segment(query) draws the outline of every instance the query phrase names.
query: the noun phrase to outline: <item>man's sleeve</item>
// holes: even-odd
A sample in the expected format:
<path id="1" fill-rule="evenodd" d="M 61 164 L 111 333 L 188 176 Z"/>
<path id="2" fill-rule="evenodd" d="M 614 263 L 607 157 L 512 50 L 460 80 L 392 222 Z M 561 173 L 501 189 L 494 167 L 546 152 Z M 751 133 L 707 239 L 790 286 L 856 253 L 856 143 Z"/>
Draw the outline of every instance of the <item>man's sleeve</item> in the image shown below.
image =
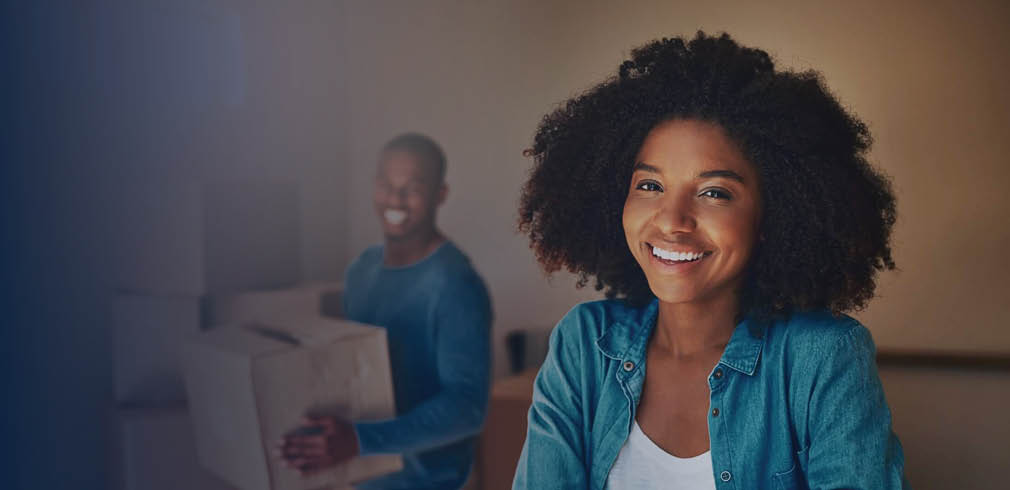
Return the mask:
<path id="1" fill-rule="evenodd" d="M 390 420 L 374 422 L 358 422 L 355 426 L 362 454 L 417 452 L 445 445 L 479 433 L 484 420 L 488 404 L 491 369 L 490 329 L 492 320 L 491 304 L 487 292 L 479 278 L 475 278 L 471 283 L 441 292 L 435 311 L 437 369 L 441 391 L 410 411 Z"/>

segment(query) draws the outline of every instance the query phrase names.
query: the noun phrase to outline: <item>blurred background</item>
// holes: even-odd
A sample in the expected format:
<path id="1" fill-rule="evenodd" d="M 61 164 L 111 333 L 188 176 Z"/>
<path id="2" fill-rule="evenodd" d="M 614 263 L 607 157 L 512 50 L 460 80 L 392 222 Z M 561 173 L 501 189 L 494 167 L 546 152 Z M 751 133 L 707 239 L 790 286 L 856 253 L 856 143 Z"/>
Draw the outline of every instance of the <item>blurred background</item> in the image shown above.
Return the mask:
<path id="1" fill-rule="evenodd" d="M 348 262 L 382 236 L 370 200 L 378 148 L 394 135 L 405 131 L 425 132 L 443 145 L 448 157 L 449 201 L 442 207 L 439 227 L 467 253 L 488 284 L 495 307 L 495 377 L 514 393 L 529 389 L 511 376 L 505 339 L 512 332 L 527 331 L 527 368 L 543 355 L 543 339 L 557 320 L 576 303 L 600 296 L 574 287 L 574 277 L 559 273 L 547 281 L 539 269 L 524 237 L 514 231 L 519 190 L 531 162 L 521 157 L 541 117 L 559 103 L 612 74 L 632 48 L 657 37 L 728 31 L 740 43 L 766 49 L 782 67 L 820 70 L 837 97 L 868 124 L 876 140 L 870 160 L 893 178 L 899 202 L 895 257 L 900 270 L 880 276 L 879 297 L 857 317 L 870 328 L 878 345 L 882 377 L 915 488 L 1002 488 L 999 470 L 1010 468 L 1010 4 L 1002 1 L 851 2 L 331 1 L 254 2 L 237 0 L 5 2 L 1 11 L 4 462 L 0 488 L 116 488 L 123 484 L 117 410 L 115 317 L 122 294 L 177 299 L 339 281 Z M 508 474 L 513 453 L 485 454 L 488 475 Z M 525 421 L 491 416 L 488 431 Z M 156 260 L 137 251 L 159 249 Z"/>

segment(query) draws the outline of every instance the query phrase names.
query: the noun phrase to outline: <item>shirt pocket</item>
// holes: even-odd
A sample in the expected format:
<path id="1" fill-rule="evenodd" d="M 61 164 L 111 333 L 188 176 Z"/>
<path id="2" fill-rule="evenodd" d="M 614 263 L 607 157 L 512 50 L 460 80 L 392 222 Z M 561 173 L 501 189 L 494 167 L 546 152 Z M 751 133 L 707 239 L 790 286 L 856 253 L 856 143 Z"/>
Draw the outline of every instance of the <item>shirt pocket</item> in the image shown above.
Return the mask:
<path id="1" fill-rule="evenodd" d="M 803 468 L 806 466 L 807 450 L 804 449 L 797 452 L 791 468 L 784 472 L 774 473 L 772 479 L 774 484 L 773 487 L 777 490 L 806 490 L 808 487 L 805 480 Z"/>

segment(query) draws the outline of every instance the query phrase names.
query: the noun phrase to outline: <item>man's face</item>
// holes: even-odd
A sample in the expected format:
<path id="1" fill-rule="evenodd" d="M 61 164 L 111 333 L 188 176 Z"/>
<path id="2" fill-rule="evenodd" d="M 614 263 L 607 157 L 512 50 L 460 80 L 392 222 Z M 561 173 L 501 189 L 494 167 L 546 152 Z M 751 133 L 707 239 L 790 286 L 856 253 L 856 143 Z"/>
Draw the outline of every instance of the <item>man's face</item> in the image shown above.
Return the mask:
<path id="1" fill-rule="evenodd" d="M 435 225 L 435 216 L 438 206 L 445 200 L 446 188 L 439 178 L 433 164 L 427 163 L 408 151 L 394 149 L 381 152 L 374 189 L 373 202 L 387 240 L 404 240 L 433 230 Z"/>

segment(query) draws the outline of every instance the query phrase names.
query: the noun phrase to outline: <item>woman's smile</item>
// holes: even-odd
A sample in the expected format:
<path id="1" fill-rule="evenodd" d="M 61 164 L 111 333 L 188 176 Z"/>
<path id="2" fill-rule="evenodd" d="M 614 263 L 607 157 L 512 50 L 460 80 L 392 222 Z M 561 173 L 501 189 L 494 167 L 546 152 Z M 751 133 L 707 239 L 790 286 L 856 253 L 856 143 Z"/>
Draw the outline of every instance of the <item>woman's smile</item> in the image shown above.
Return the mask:
<path id="1" fill-rule="evenodd" d="M 695 251 L 681 247 L 666 249 L 655 246 L 649 243 L 644 243 L 651 255 L 651 263 L 662 273 L 686 273 L 692 271 L 713 254 L 713 252 L 704 250 Z"/>

